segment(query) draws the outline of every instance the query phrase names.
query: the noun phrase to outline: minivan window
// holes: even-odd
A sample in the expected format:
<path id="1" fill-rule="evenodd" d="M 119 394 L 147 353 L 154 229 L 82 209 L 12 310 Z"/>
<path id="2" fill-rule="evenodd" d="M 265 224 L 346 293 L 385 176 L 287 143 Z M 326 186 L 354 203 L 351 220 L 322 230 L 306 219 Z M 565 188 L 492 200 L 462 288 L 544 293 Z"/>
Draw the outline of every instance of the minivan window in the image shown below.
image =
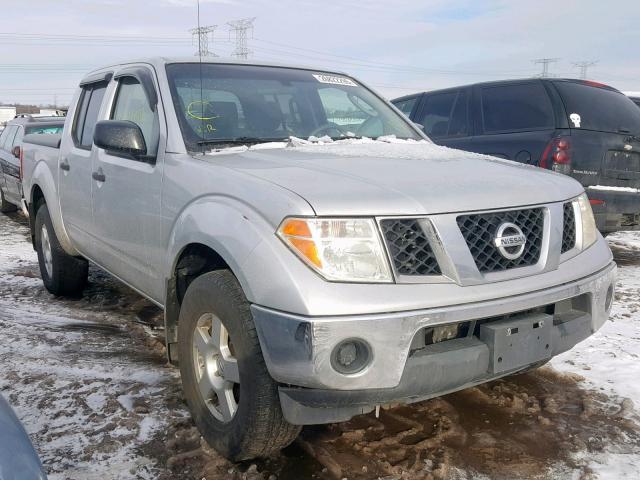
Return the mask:
<path id="1" fill-rule="evenodd" d="M 467 98 L 466 91 L 462 90 L 439 93 L 427 96 L 422 112 L 416 120 L 416 122 L 424 126 L 425 133 L 429 136 L 437 139 L 449 137 L 462 136 L 467 135 Z"/>
<path id="2" fill-rule="evenodd" d="M 120 79 L 112 114 L 110 119 L 119 120 L 127 120 L 137 124 L 141 130 L 146 144 L 148 156 L 155 156 L 157 153 L 159 138 L 159 124 L 157 108 L 155 112 L 151 109 L 144 90 L 139 81 L 132 77 L 124 77 Z"/>
<path id="3" fill-rule="evenodd" d="M 570 127 L 598 131 L 640 134 L 640 109 L 628 97 L 617 91 L 599 87 L 580 82 L 557 81 L 553 83 L 559 91 L 565 105 Z"/>
<path id="4" fill-rule="evenodd" d="M 410 117 L 410 115 L 416 102 L 419 97 L 414 97 L 407 99 L 393 102 L 396 107 L 404 114 L 408 117 Z"/>
<path id="5" fill-rule="evenodd" d="M 543 85 L 539 82 L 490 86 L 481 88 L 482 102 L 482 113 L 484 133 L 505 133 L 517 131 L 527 131 L 556 128 L 551 102 Z"/>

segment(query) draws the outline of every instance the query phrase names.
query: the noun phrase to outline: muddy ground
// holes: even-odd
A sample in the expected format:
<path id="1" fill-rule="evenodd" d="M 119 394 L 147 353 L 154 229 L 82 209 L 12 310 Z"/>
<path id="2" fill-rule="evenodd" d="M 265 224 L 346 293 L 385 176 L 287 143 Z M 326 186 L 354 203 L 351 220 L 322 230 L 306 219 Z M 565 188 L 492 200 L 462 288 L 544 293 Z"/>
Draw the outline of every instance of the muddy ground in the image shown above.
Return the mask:
<path id="1" fill-rule="evenodd" d="M 15 408 L 31 436 L 51 479 L 291 479 L 352 479 L 565 478 L 586 479 L 607 477 L 607 470 L 593 468 L 623 458 L 629 468 L 610 470 L 633 479 L 640 470 L 640 416 L 632 400 L 617 393 L 615 388 L 585 380 L 579 372 L 589 370 L 588 363 L 565 359 L 577 371 L 563 372 L 549 367 L 417 404 L 382 409 L 378 419 L 374 414 L 358 417 L 346 423 L 304 429 L 298 440 L 281 454 L 258 463 L 229 464 L 205 446 L 191 422 L 181 395 L 179 374 L 165 363 L 161 312 L 158 308 L 96 269 L 90 270 L 90 286 L 81 298 L 73 300 L 55 299 L 44 290 L 40 281 L 36 257 L 29 244 L 27 222 L 21 215 L 0 216 L 0 391 Z M 634 337 L 623 340 L 640 344 L 637 326 L 640 321 L 640 287 L 625 285 L 623 274 L 616 296 L 626 307 L 618 313 L 621 321 L 634 322 Z M 610 243 L 622 270 L 630 278 L 640 277 L 640 248 L 630 247 L 623 236 Z M 640 362 L 631 378 L 640 378 Z"/>

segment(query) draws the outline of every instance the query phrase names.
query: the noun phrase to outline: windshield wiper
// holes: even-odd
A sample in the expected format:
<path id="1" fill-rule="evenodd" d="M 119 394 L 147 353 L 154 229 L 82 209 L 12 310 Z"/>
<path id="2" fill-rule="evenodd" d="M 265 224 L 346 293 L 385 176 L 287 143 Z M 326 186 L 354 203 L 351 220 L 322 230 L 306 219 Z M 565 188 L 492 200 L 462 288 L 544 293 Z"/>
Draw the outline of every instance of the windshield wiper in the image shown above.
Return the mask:
<path id="1" fill-rule="evenodd" d="M 250 137 L 246 137 L 239 137 L 228 139 L 219 139 L 203 140 L 196 142 L 198 146 L 199 145 L 210 145 L 214 146 L 219 145 L 253 145 L 262 143 L 279 142 L 287 141 L 289 138 L 268 138 Z"/>

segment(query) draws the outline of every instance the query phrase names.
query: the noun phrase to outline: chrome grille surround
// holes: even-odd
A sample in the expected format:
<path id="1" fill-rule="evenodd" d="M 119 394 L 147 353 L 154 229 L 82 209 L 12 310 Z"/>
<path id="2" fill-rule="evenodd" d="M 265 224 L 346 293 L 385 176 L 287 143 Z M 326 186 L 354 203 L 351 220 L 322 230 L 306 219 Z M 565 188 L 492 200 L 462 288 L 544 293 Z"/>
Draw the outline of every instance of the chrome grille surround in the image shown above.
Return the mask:
<path id="1" fill-rule="evenodd" d="M 543 246 L 544 218 L 544 212 L 542 208 L 523 209 L 502 211 L 475 214 L 461 215 L 457 217 L 457 223 L 480 273 L 497 272 L 522 267 L 534 265 L 539 261 Z M 522 253 L 518 258 L 510 259 L 502 255 L 495 243 L 496 234 L 500 225 L 507 222 L 512 223 L 519 226 L 527 240 Z"/>

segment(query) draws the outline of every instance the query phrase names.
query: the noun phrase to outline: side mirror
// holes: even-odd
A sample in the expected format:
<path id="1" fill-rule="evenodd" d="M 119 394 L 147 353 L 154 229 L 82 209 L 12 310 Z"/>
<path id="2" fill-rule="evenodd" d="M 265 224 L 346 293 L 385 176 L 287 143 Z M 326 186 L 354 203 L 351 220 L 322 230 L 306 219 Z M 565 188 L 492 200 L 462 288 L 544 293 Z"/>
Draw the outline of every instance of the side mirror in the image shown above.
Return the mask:
<path id="1" fill-rule="evenodd" d="M 94 142 L 97 147 L 103 149 L 108 153 L 127 156 L 137 159 L 141 159 L 147 155 L 147 149 L 143 134 L 139 126 L 135 123 L 130 121 L 111 120 L 97 121 L 94 132 Z"/>
<path id="2" fill-rule="evenodd" d="M 414 126 L 418 128 L 419 129 L 424 132 L 424 127 L 425 129 L 424 125 L 423 125 L 419 123 L 413 122 Z"/>
<path id="3" fill-rule="evenodd" d="M 12 154 L 14 157 L 19 159 L 21 156 L 21 147 L 19 146 L 14 146 L 12 150 Z"/>

